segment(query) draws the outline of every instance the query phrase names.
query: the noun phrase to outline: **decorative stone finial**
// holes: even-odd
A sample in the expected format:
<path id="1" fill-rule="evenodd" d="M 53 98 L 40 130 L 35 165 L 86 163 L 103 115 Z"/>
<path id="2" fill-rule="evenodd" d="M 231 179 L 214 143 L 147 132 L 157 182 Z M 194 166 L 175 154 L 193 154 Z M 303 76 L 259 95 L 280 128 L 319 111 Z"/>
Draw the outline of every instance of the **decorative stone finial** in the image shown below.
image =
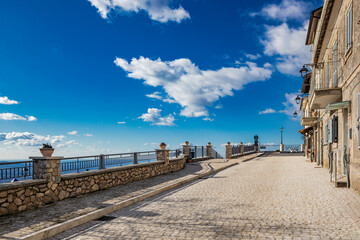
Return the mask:
<path id="1" fill-rule="evenodd" d="M 211 146 L 211 142 L 208 142 L 208 146 Z"/>
<path id="2" fill-rule="evenodd" d="M 185 141 L 185 145 L 188 146 L 189 144 L 189 142 L 187 141 Z"/>
<path id="3" fill-rule="evenodd" d="M 230 145 L 232 143 L 228 142 L 227 141 L 227 145 Z"/>
<path id="4" fill-rule="evenodd" d="M 159 145 L 160 149 L 164 150 L 166 148 L 166 144 L 163 142 Z"/>

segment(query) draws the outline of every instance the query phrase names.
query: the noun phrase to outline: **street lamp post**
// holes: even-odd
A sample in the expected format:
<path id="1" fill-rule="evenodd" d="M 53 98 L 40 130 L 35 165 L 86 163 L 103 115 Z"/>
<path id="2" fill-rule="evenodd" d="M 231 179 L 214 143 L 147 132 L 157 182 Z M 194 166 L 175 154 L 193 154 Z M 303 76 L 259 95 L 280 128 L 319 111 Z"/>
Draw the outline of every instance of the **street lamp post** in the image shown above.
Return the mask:
<path id="1" fill-rule="evenodd" d="M 281 141 L 280 148 L 280 152 L 284 152 L 283 136 L 283 127 L 280 128 L 281 132 Z"/>

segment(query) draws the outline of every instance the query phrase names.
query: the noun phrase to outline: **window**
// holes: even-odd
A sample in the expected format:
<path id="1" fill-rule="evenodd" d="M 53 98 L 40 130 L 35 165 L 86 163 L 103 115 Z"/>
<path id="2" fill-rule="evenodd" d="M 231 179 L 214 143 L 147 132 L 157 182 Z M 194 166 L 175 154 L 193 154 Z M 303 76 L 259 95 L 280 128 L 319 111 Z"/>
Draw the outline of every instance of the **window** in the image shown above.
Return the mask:
<path id="1" fill-rule="evenodd" d="M 329 143 L 328 142 L 328 123 L 326 123 L 325 128 L 325 144 Z"/>
<path id="2" fill-rule="evenodd" d="M 347 51 L 351 48 L 352 44 L 352 5 L 351 5 L 346 15 L 346 51 Z"/>
<path id="3" fill-rule="evenodd" d="M 327 62 L 326 65 L 326 88 L 329 88 L 329 67 Z"/>
<path id="4" fill-rule="evenodd" d="M 333 122 L 331 118 L 329 121 L 329 135 L 328 139 L 329 143 L 332 143 L 333 141 Z"/>
<path id="5" fill-rule="evenodd" d="M 333 87 L 336 87 L 337 85 L 337 41 L 334 45 L 333 53 L 334 55 L 334 78 Z"/>
<path id="6" fill-rule="evenodd" d="M 338 117 L 336 116 L 334 116 L 332 120 L 332 142 L 334 143 L 338 141 Z"/>

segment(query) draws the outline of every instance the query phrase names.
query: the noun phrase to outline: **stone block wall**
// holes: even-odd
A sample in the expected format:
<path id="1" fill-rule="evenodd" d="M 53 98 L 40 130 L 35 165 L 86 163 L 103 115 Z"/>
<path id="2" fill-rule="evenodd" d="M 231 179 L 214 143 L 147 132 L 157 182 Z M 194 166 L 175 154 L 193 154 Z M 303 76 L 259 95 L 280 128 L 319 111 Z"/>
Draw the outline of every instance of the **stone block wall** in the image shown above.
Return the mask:
<path id="1" fill-rule="evenodd" d="M 180 170 L 184 167 L 186 161 L 186 157 L 183 158 L 170 160 L 166 165 L 164 161 L 159 161 L 119 167 L 115 167 L 107 169 L 95 170 L 79 173 L 66 174 L 61 176 L 58 182 L 45 179 L 29 180 L 5 184 L 0 184 L 0 216 L 14 213 L 34 208 L 68 198 L 77 196 L 125 184 L 131 182 L 144 179 Z"/>

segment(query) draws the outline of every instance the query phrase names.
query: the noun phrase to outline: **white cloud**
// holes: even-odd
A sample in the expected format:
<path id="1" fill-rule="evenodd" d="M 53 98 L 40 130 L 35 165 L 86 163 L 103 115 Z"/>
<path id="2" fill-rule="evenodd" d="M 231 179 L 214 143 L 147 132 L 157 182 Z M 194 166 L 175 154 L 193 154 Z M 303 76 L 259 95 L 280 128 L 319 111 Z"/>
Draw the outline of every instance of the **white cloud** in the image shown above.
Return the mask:
<path id="1" fill-rule="evenodd" d="M 71 140 L 67 141 L 63 143 L 58 144 L 57 143 L 56 148 L 63 148 L 70 147 L 74 145 L 78 145 L 79 143 L 74 140 Z"/>
<path id="2" fill-rule="evenodd" d="M 161 109 L 153 108 L 148 108 L 148 109 L 147 113 L 142 114 L 139 118 L 139 119 L 143 119 L 144 122 L 150 122 L 154 124 L 152 125 L 165 126 L 174 126 L 174 120 L 175 120 L 172 114 L 167 115 L 169 116 L 163 117 L 161 115 Z"/>
<path id="3" fill-rule="evenodd" d="M 78 133 L 78 131 L 72 131 L 67 133 L 70 135 L 77 135 Z"/>
<path id="4" fill-rule="evenodd" d="M 223 107 L 223 105 L 219 105 L 215 106 L 215 109 L 222 109 Z"/>
<path id="5" fill-rule="evenodd" d="M 285 95 L 286 101 L 282 103 L 285 107 L 285 109 L 278 112 L 284 113 L 289 116 L 293 117 L 295 111 L 299 111 L 299 104 L 297 104 L 295 99 L 299 93 L 300 92 L 295 92 L 297 93 L 286 93 Z"/>
<path id="6" fill-rule="evenodd" d="M 183 20 L 190 18 L 189 14 L 181 5 L 177 8 L 170 8 L 168 0 L 106 0 L 88 0 L 91 4 L 93 6 L 97 8 L 99 13 L 104 19 L 108 18 L 108 14 L 112 11 L 121 12 L 121 11 L 128 12 L 133 12 L 138 13 L 142 11 L 146 12 L 152 20 L 157 21 L 163 23 L 170 21 L 174 21 L 179 23 Z"/>
<path id="7" fill-rule="evenodd" d="M 259 115 L 265 114 L 276 113 L 276 111 L 275 110 L 271 108 L 268 108 L 264 110 L 259 112 Z"/>
<path id="8" fill-rule="evenodd" d="M 37 121 L 37 118 L 33 116 L 28 116 L 28 119 L 26 120 L 31 121 Z"/>
<path id="9" fill-rule="evenodd" d="M 3 96 L 5 97 L 0 97 L 0 104 L 9 105 L 18 104 L 19 102 L 14 100 L 10 100 L 7 96 Z"/>
<path id="10" fill-rule="evenodd" d="M 208 117 L 203 118 L 204 121 L 208 121 L 212 122 L 215 121 L 215 120 Z"/>
<path id="11" fill-rule="evenodd" d="M 122 121 L 124 122 L 117 122 L 117 124 L 126 124 L 126 122 Z"/>
<path id="12" fill-rule="evenodd" d="M 159 92 L 155 92 L 151 94 L 147 94 L 144 96 L 151 98 L 160 100 L 164 102 L 170 103 L 174 103 L 176 102 L 172 99 L 168 97 L 167 98 L 163 98 L 160 94 L 162 93 Z"/>
<path id="13" fill-rule="evenodd" d="M 246 57 L 250 59 L 251 60 L 255 60 L 261 57 L 261 55 L 259 54 L 254 55 L 252 54 L 246 54 Z"/>
<path id="14" fill-rule="evenodd" d="M 152 60 L 148 58 L 141 57 L 138 59 L 134 58 L 129 62 L 121 58 L 116 58 L 115 64 L 120 67 L 128 73 L 128 77 L 144 80 L 145 84 L 155 87 L 162 86 L 169 98 L 183 107 L 180 115 L 188 117 L 196 117 L 209 116 L 207 107 L 218 101 L 220 97 L 233 96 L 233 90 L 240 90 L 245 85 L 251 82 L 259 81 L 263 81 L 271 77 L 272 72 L 270 69 L 259 67 L 254 63 L 246 61 L 245 65 L 237 68 L 232 67 L 226 68 L 224 67 L 218 70 L 201 70 L 188 59 L 183 58 L 172 61 L 162 61 L 160 58 L 156 60 Z"/>
<path id="15" fill-rule="evenodd" d="M 309 3 L 303 1 L 293 0 L 281 0 L 283 1 L 279 4 L 269 4 L 265 5 L 259 13 L 252 13 L 249 15 L 254 16 L 260 15 L 270 19 L 282 21 L 293 20 L 303 20 L 308 16 L 309 10 Z"/>
<path id="16" fill-rule="evenodd" d="M 31 121 L 35 121 L 38 119 L 33 116 L 29 116 L 25 117 L 12 113 L 0 113 L 0 120 L 16 120 Z"/>
<path id="17" fill-rule="evenodd" d="M 49 136 L 51 135 L 44 136 L 38 135 L 34 133 L 26 132 L 10 132 L 8 133 L 0 133 L 0 142 L 2 142 L 7 145 L 28 146 L 41 146 L 42 143 L 49 143 L 53 144 L 61 141 L 66 137 L 62 135 L 54 136 Z"/>
<path id="18" fill-rule="evenodd" d="M 87 133 L 83 135 L 87 137 L 92 137 L 93 135 L 94 134 Z"/>
<path id="19" fill-rule="evenodd" d="M 299 105 L 297 104 L 295 99 L 299 93 L 300 92 L 297 92 L 293 93 L 285 93 L 285 97 L 286 101 L 282 104 L 286 107 L 282 110 L 277 111 L 271 108 L 267 108 L 266 110 L 259 112 L 259 114 L 278 113 L 283 113 L 291 117 L 291 119 L 295 120 L 299 120 L 293 117 L 296 110 L 298 113 L 299 109 Z"/>
<path id="20" fill-rule="evenodd" d="M 160 100 L 162 100 L 162 96 L 159 95 L 162 93 L 158 92 L 155 92 L 151 94 L 146 94 L 146 97 L 152 98 Z"/>
<path id="21" fill-rule="evenodd" d="M 277 69 L 282 73 L 298 76 L 299 74 L 299 70 L 304 63 L 308 63 L 310 60 L 310 47 L 305 45 L 305 41 L 307 33 L 307 28 L 308 22 L 305 22 L 303 26 L 299 28 L 289 28 L 288 24 L 284 23 L 280 25 L 276 26 L 266 26 L 265 38 L 261 40 L 261 41 L 265 48 L 264 53 L 269 56 L 273 56 L 278 57 L 276 65 Z"/>

